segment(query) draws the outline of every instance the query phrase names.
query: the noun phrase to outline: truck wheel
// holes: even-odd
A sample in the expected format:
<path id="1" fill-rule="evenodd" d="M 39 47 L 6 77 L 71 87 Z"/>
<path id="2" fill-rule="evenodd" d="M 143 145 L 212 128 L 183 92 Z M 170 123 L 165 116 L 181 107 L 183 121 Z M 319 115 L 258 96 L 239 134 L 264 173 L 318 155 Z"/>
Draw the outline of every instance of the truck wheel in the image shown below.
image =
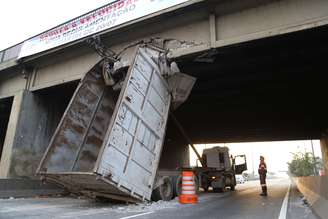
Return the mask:
<path id="1" fill-rule="evenodd" d="M 153 190 L 151 199 L 154 201 L 164 200 L 165 201 L 170 201 L 173 197 L 173 186 L 172 181 L 170 177 L 165 176 L 164 178 L 163 176 L 163 183 L 155 189 Z"/>
<path id="2" fill-rule="evenodd" d="M 174 176 L 173 179 L 173 189 L 174 197 L 176 197 L 180 195 L 181 193 L 182 182 L 182 178 L 181 175 L 177 175 L 179 176 Z"/>
<path id="3" fill-rule="evenodd" d="M 197 177 L 194 177 L 195 187 L 196 194 L 199 194 L 199 189 L 200 185 L 199 181 Z"/>
<path id="4" fill-rule="evenodd" d="M 236 181 L 236 179 L 235 174 L 232 178 L 232 182 L 230 183 L 232 183 L 230 187 L 231 192 L 232 191 L 235 191 Z"/>

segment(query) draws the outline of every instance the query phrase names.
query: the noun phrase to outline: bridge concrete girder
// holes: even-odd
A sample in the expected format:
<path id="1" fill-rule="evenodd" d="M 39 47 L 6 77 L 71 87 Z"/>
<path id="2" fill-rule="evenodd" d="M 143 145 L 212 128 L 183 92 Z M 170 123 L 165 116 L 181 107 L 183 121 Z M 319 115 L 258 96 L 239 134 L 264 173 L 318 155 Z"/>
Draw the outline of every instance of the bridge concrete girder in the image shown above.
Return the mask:
<path id="1" fill-rule="evenodd" d="M 0 80 L 0 99 L 3 99 L 8 97 L 12 97 L 16 95 L 20 92 L 24 90 L 26 88 L 27 80 L 23 78 L 23 76 L 21 72 L 22 71 L 17 68 L 13 70 L 8 70 L 6 75 L 1 75 Z"/>
<path id="2" fill-rule="evenodd" d="M 169 14 L 160 14 L 156 17 L 141 21 L 130 26 L 127 23 L 124 27 L 103 33 L 101 36 L 109 47 L 117 52 L 134 42 L 155 37 L 166 39 L 166 46 L 170 51 L 169 57 L 174 58 L 206 51 L 249 41 L 316 27 L 328 24 L 328 2 L 324 0 L 286 0 L 276 1 L 270 0 L 260 1 L 256 0 L 212 1 L 198 1 L 193 1 L 185 8 L 177 8 L 178 12 L 169 12 Z M 20 89 L 27 87 L 28 90 L 36 90 L 80 79 L 89 67 L 98 61 L 99 57 L 81 41 L 73 43 L 27 58 L 26 62 L 34 68 L 27 80 L 23 80 L 20 76 L 21 68 L 0 71 L 0 76 L 16 74 L 16 76 L 6 80 L 0 84 L 0 97 L 14 95 L 16 88 Z"/>
<path id="3" fill-rule="evenodd" d="M 245 42 L 279 35 L 312 28 L 328 24 L 328 2 L 323 0 L 316 0 L 312 1 L 302 0 L 287 0 L 277 1 L 267 0 L 263 1 L 253 0 L 248 1 L 238 0 L 232 1 L 223 1 L 215 5 L 214 9 L 208 11 L 208 31 L 206 31 L 208 35 L 208 42 L 188 48 L 172 48 L 171 57 L 178 57 L 192 53 L 199 52 L 210 49 L 215 49 Z"/>

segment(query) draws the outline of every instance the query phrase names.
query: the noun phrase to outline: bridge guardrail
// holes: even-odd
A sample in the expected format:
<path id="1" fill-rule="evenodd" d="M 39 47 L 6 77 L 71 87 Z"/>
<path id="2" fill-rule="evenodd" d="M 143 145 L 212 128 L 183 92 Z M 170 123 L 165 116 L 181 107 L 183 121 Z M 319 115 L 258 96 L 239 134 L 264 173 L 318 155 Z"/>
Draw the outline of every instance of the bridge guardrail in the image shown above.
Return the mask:
<path id="1" fill-rule="evenodd" d="M 19 43 L 21 44 L 18 44 L 4 50 L 0 51 L 0 64 L 7 61 L 14 59 L 16 59 L 18 56 L 23 43 Z"/>

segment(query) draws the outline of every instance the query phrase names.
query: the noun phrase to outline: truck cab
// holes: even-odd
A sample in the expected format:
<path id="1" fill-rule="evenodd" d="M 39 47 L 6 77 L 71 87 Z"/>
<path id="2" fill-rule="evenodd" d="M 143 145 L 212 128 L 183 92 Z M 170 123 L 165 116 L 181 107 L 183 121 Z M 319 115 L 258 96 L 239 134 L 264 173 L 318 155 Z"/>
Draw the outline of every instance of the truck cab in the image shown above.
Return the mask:
<path id="1" fill-rule="evenodd" d="M 235 175 L 240 174 L 247 169 L 246 156 L 244 155 L 239 155 L 234 157 L 229 154 L 229 147 L 221 147 L 217 146 L 212 148 L 203 150 L 202 158 L 203 162 L 206 166 L 203 170 L 199 176 L 200 187 L 207 191 L 209 187 L 212 187 L 214 192 L 221 192 L 225 191 L 226 187 L 230 187 L 231 190 L 234 190 L 236 185 L 236 180 Z M 236 166 L 236 159 L 240 160 Z"/>

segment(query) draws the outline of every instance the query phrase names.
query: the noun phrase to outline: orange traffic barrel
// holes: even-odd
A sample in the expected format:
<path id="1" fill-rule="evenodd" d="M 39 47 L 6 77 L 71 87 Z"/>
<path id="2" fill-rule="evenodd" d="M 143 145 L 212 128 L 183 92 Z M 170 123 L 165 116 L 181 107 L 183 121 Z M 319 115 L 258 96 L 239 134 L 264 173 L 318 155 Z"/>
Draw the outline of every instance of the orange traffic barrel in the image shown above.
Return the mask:
<path id="1" fill-rule="evenodd" d="M 196 189 L 195 184 L 194 175 L 192 171 L 183 171 L 182 174 L 182 186 L 181 193 L 179 197 L 179 202 L 182 204 L 195 204 L 198 202 L 198 198 L 196 194 Z"/>

